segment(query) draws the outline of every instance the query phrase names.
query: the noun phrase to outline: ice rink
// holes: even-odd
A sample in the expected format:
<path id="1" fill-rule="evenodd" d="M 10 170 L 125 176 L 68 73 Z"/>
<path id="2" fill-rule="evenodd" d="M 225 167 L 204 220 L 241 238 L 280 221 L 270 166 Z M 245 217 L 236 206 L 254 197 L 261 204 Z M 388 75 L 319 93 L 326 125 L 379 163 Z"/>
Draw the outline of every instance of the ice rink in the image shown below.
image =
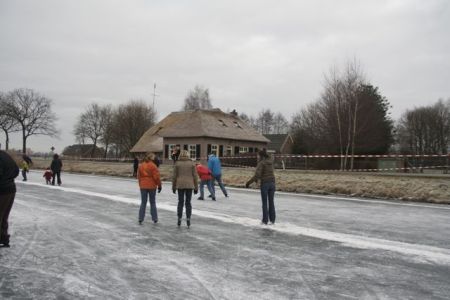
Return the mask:
<path id="1" fill-rule="evenodd" d="M 176 227 L 176 195 L 172 194 L 170 184 L 164 184 L 161 194 L 157 194 L 159 224 L 152 224 L 149 214 L 149 205 L 143 226 L 137 220 L 140 198 L 137 181 L 130 179 L 62 173 L 63 187 L 46 186 L 41 172 L 31 172 L 27 183 L 17 180 L 17 194 L 10 218 L 11 248 L 0 248 L 0 299 L 273 299 L 450 299 L 450 206 L 440 205 L 313 195 L 276 194 L 277 223 L 273 226 L 260 226 L 261 212 L 260 196 L 257 190 L 229 189 L 230 198 L 225 198 L 216 187 L 217 201 L 199 201 L 194 195 L 192 225 L 188 230 L 184 219 L 181 228 Z"/>

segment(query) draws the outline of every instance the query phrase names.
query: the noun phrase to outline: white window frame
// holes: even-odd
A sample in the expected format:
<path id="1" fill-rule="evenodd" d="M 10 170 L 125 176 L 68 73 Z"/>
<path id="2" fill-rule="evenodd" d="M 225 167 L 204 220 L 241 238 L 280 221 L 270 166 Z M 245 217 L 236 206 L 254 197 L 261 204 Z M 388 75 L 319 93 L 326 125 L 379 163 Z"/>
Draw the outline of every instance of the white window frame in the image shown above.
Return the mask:
<path id="1" fill-rule="evenodd" d="M 240 147 L 239 150 L 240 155 L 242 153 L 248 153 L 249 151 L 249 147 Z"/>
<path id="2" fill-rule="evenodd" d="M 189 144 L 188 147 L 189 154 L 191 159 L 194 160 L 198 159 L 197 158 L 197 145 L 195 144 Z"/>
<path id="3" fill-rule="evenodd" d="M 213 155 L 214 153 L 216 157 L 219 157 L 219 145 L 217 144 L 211 144 L 211 152 Z"/>
<path id="4" fill-rule="evenodd" d="M 233 155 L 233 146 L 229 145 L 227 146 L 226 147 L 226 155 L 231 156 Z"/>

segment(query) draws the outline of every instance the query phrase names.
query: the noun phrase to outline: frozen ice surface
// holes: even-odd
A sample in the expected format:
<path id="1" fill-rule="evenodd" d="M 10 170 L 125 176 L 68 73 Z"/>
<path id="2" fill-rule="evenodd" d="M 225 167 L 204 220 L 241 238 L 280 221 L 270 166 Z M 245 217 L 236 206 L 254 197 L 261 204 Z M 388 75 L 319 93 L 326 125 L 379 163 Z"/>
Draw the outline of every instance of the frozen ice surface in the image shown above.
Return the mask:
<path id="1" fill-rule="evenodd" d="M 299 195 L 276 194 L 277 224 L 273 226 L 260 226 L 260 200 L 257 191 L 230 189 L 230 198 L 218 197 L 217 201 L 198 201 L 193 197 L 192 227 L 187 230 L 184 219 L 181 229 L 176 226 L 176 195 L 172 194 L 170 185 L 164 184 L 162 193 L 157 195 L 159 223 L 155 225 L 150 221 L 148 207 L 146 218 L 142 226 L 138 225 L 137 217 L 140 200 L 136 181 L 127 179 L 63 173 L 63 187 L 46 186 L 39 172 L 31 172 L 27 183 L 17 182 L 18 191 L 10 219 L 11 247 L 0 249 L 0 299 L 299 299 L 450 299 L 450 206 L 407 203 L 376 200 Z"/>

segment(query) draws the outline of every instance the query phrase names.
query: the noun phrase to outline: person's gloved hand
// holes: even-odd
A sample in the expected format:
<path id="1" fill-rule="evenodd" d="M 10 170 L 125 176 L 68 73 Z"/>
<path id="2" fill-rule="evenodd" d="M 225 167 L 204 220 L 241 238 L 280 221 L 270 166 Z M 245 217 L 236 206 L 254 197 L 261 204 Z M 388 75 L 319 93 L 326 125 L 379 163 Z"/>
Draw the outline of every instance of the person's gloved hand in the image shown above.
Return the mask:
<path id="1" fill-rule="evenodd" d="M 162 189 L 162 186 L 159 186 L 158 189 L 158 193 L 160 193 Z"/>
<path id="2" fill-rule="evenodd" d="M 194 189 L 194 194 L 197 194 L 198 193 L 198 189 Z"/>
<path id="3" fill-rule="evenodd" d="M 174 187 L 172 190 L 173 194 L 176 194 L 176 189 Z"/>

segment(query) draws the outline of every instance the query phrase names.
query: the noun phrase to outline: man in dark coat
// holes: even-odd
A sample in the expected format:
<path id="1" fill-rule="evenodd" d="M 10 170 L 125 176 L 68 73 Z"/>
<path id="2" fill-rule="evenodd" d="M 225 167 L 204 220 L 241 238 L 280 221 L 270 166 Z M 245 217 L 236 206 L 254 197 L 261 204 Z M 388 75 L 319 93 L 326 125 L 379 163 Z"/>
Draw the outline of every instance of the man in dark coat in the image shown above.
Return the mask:
<path id="1" fill-rule="evenodd" d="M 61 159 L 60 159 L 58 154 L 54 154 L 52 162 L 50 167 L 52 171 L 53 175 L 52 181 L 52 185 L 55 185 L 55 179 L 57 176 L 57 184 L 60 185 L 61 185 L 61 172 L 63 164 L 62 163 Z"/>
<path id="2" fill-rule="evenodd" d="M 137 177 L 137 173 L 139 165 L 139 161 L 137 157 L 135 155 L 133 162 L 133 177 L 137 178 L 135 177 Z"/>
<path id="3" fill-rule="evenodd" d="M 14 180 L 19 173 L 19 169 L 16 163 L 9 154 L 4 151 L 0 151 L 0 247 L 9 247 L 9 240 L 10 236 L 8 233 L 8 220 L 9 216 L 14 200 L 16 192 L 16 188 Z"/>

